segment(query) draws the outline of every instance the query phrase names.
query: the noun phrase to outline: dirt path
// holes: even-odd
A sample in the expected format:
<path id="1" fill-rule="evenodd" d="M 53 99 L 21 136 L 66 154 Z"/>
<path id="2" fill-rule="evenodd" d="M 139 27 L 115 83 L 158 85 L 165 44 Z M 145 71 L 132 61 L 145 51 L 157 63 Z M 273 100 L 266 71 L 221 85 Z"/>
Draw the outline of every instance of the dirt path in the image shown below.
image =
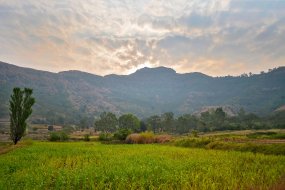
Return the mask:
<path id="1" fill-rule="evenodd" d="M 8 143 L 0 146 L 0 155 L 5 154 L 16 149 L 24 147 L 30 144 L 25 142 L 21 142 L 16 145 L 11 144 L 13 143 Z"/>
<path id="2" fill-rule="evenodd" d="M 283 175 L 283 177 L 279 180 L 280 181 L 271 188 L 269 189 L 274 190 L 285 190 L 285 175 Z"/>

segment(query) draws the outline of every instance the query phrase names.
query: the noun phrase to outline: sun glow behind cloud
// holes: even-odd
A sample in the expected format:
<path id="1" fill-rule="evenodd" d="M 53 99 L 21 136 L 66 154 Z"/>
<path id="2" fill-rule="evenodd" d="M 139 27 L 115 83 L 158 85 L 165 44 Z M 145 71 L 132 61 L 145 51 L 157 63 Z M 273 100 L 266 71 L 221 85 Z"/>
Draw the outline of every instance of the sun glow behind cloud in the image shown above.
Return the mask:
<path id="1" fill-rule="evenodd" d="M 17 65 L 52 71 L 72 70 L 76 69 L 102 75 L 114 73 L 119 74 L 126 74 L 131 73 L 140 68 L 162 66 L 171 67 L 180 72 L 193 72 L 197 71 L 212 75 L 240 74 L 244 72 L 256 72 L 278 66 L 284 66 L 285 56 L 285 0 L 247 0 L 243 1 L 237 0 L 179 0 L 175 1 L 161 0 L 135 0 L 131 1 L 97 0 L 74 1 L 70 0 L 59 1 L 53 0 L 48 1 L 40 0 L 14 0 L 8 1 L 0 0 L 0 59 Z"/>

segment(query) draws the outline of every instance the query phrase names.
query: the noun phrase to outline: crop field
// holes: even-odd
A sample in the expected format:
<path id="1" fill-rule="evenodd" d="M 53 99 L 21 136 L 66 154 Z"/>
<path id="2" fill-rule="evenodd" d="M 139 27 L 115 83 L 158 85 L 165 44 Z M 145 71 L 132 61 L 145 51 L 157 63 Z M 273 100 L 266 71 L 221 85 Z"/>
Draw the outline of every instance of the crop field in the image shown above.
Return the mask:
<path id="1" fill-rule="evenodd" d="M 0 189 L 267 189 L 272 187 L 277 183 L 285 172 L 285 156 L 266 155 L 231 151 L 208 150 L 191 148 L 184 148 L 165 145 L 106 145 L 95 142 L 70 142 L 62 143 L 40 142 L 33 142 L 28 145 L 0 155 Z"/>

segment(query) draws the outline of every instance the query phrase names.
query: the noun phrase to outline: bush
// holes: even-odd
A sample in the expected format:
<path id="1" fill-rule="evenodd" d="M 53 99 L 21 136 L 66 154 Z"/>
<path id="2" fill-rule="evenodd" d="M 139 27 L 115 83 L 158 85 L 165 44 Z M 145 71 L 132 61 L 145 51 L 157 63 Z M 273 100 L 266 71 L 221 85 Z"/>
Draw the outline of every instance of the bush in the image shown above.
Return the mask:
<path id="1" fill-rule="evenodd" d="M 111 141 L 112 140 L 112 136 L 111 133 L 105 133 L 103 132 L 99 134 L 99 136 L 98 140 L 101 141 Z"/>
<path id="2" fill-rule="evenodd" d="M 154 138 L 154 133 L 152 132 L 147 131 L 145 132 L 140 133 L 141 136 L 144 144 L 153 143 L 154 143 L 155 139 Z"/>
<path id="3" fill-rule="evenodd" d="M 170 135 L 159 135 L 155 136 L 155 141 L 154 139 L 155 143 L 163 143 L 170 142 L 172 138 Z"/>
<path id="4" fill-rule="evenodd" d="M 49 141 L 59 141 L 60 139 L 60 137 L 58 133 L 54 132 L 53 132 L 49 134 Z"/>
<path id="5" fill-rule="evenodd" d="M 131 134 L 131 131 L 128 129 L 124 128 L 121 128 L 114 134 L 114 138 L 118 140 L 126 140 L 127 136 Z"/>
<path id="6" fill-rule="evenodd" d="M 51 132 L 49 138 L 50 141 L 66 141 L 70 138 L 69 137 L 66 133 L 62 132 Z"/>
<path id="7" fill-rule="evenodd" d="M 127 143 L 132 144 L 143 144 L 143 139 L 141 135 L 137 133 L 133 133 L 135 134 L 131 134 L 127 136 L 126 141 Z"/>
<path id="8" fill-rule="evenodd" d="M 90 134 L 85 134 L 84 137 L 84 139 L 82 140 L 86 141 L 90 141 Z"/>
<path id="9" fill-rule="evenodd" d="M 128 143 L 137 144 L 143 144 L 158 143 L 162 143 L 169 142 L 171 140 L 171 136 L 169 135 L 158 135 L 156 136 L 152 133 L 154 132 L 143 132 L 139 134 L 137 133 L 131 134 L 126 138 L 126 142 Z"/>
<path id="10" fill-rule="evenodd" d="M 192 134 L 193 137 L 198 137 L 198 131 L 196 130 L 192 130 L 191 134 Z"/>

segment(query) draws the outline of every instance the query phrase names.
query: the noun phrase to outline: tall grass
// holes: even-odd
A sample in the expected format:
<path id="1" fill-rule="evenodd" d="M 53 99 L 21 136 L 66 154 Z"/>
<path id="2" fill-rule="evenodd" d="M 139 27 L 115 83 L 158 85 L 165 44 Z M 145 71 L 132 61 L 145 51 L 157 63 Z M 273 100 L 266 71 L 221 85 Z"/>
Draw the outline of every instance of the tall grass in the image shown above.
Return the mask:
<path id="1" fill-rule="evenodd" d="M 36 142 L 28 146 L 24 147 L 2 155 L 0 155 L 0 189 L 220 189 L 267 189 L 273 186 L 285 171 L 285 157 L 259 154 L 199 149 L 192 149 L 161 145 L 104 145 L 99 143 L 75 142 L 62 143 L 44 142 Z"/>

